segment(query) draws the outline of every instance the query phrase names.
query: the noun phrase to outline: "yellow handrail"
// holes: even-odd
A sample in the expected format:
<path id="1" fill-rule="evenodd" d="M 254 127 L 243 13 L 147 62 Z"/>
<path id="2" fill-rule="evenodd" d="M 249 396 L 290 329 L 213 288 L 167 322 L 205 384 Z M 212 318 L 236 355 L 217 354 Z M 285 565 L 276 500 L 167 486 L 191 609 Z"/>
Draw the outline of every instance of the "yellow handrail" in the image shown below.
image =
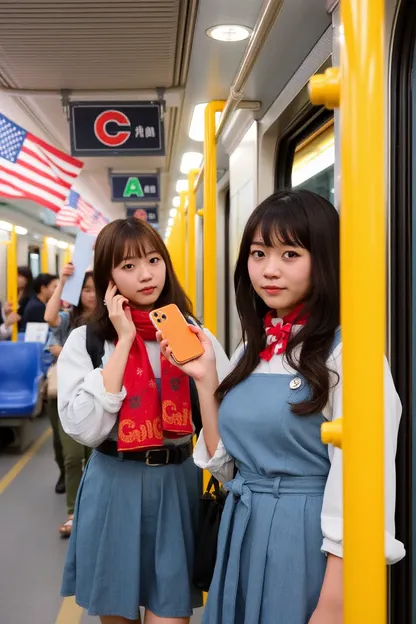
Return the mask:
<path id="1" fill-rule="evenodd" d="M 10 239 L 7 248 L 7 300 L 11 303 L 13 312 L 17 312 L 18 308 L 18 294 L 17 271 L 17 237 L 14 225 L 10 233 Z M 12 327 L 12 334 L 11 338 L 13 342 L 17 341 L 18 328 L 16 322 Z"/>
<path id="2" fill-rule="evenodd" d="M 217 256 L 216 249 L 217 227 L 216 213 L 217 203 L 217 169 L 216 146 L 216 134 L 215 115 L 223 110 L 225 103 L 221 101 L 212 101 L 205 107 L 204 146 L 204 164 L 205 168 L 204 181 L 204 259 L 203 263 L 204 287 L 204 324 L 215 336 L 217 329 L 217 272 L 216 268 Z"/>
<path id="3" fill-rule="evenodd" d="M 69 264 L 67 263 L 71 262 L 71 256 L 72 256 L 71 252 L 69 248 L 66 248 L 64 254 L 64 265 Z"/>
<path id="4" fill-rule="evenodd" d="M 180 199 L 180 204 L 176 218 L 178 222 L 178 258 L 179 256 L 178 266 L 180 266 L 180 279 L 182 287 L 186 290 L 187 282 L 187 217 L 186 212 L 187 198 L 188 194 L 186 190 L 179 193 Z"/>
<path id="5" fill-rule="evenodd" d="M 48 259 L 48 248 L 47 237 L 44 237 L 40 255 L 41 273 L 47 273 L 49 272 Z"/>
<path id="6" fill-rule="evenodd" d="M 195 181 L 199 171 L 198 169 L 193 169 L 188 174 L 188 200 L 187 223 L 187 280 L 186 284 L 187 288 L 187 293 L 192 303 L 193 312 L 196 313 L 197 293 L 196 270 L 196 254 L 195 231 L 196 202 Z"/>
<path id="7" fill-rule="evenodd" d="M 337 431 L 328 436 L 328 428 L 323 433 L 326 440 L 330 437 L 342 445 L 344 464 L 344 624 L 386 624 L 386 584 L 384 538 L 384 391 L 383 358 L 385 352 L 386 308 L 385 273 L 385 182 L 384 159 L 385 150 L 384 63 L 384 0 L 341 0 L 341 17 L 345 40 L 341 55 L 340 94 L 341 108 L 341 154 L 342 172 L 341 195 L 341 311 L 343 346 L 343 422 L 334 424 Z M 327 77 L 329 82 L 326 89 L 321 77 L 315 77 L 311 84 L 311 98 L 314 103 L 337 104 L 336 86 L 337 72 L 332 70 Z M 363 318 L 371 318 L 371 323 L 363 323 Z"/>

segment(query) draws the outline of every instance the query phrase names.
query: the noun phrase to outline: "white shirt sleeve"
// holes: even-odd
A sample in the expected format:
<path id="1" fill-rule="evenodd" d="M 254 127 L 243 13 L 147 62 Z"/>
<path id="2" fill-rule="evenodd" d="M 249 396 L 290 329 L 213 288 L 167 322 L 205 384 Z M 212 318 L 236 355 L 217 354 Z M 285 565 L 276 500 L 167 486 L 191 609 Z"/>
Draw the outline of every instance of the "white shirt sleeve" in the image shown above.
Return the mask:
<path id="1" fill-rule="evenodd" d="M 396 488 L 395 461 L 398 431 L 401 415 L 401 403 L 394 386 L 388 363 L 385 358 L 384 369 L 385 415 L 385 551 L 387 564 L 392 564 L 402 559 L 405 555 L 405 550 L 403 544 L 395 538 L 395 508 Z M 342 450 L 334 447 L 329 447 L 329 455 L 331 462 L 331 466 L 325 490 L 321 519 L 323 538 L 322 551 L 342 557 L 343 553 L 343 504 L 342 481 Z M 335 350 L 330 366 L 339 376 L 339 382 L 331 391 L 328 405 L 323 414 L 331 421 L 342 416 L 342 364 L 341 359 L 342 345 Z M 365 461 L 362 468 L 365 470 Z"/>
<path id="2" fill-rule="evenodd" d="M 206 445 L 203 430 L 202 428 L 194 449 L 194 461 L 200 468 L 208 470 L 213 476 L 223 483 L 232 479 L 234 471 L 234 460 L 227 452 L 221 439 L 214 454 L 211 458 Z M 220 382 L 230 373 L 230 362 L 222 347 L 216 338 L 208 330 L 204 330 L 212 342 L 216 357 L 218 377 Z"/>
<path id="3" fill-rule="evenodd" d="M 100 369 L 94 369 L 85 345 L 86 331 L 85 326 L 73 330 L 68 338 L 58 359 L 57 370 L 58 402 L 58 409 L 60 418 L 64 431 L 74 439 L 87 447 L 95 447 L 102 443 L 108 436 L 116 423 L 119 410 L 126 395 L 125 388 L 119 393 L 113 394 L 106 391 Z"/>

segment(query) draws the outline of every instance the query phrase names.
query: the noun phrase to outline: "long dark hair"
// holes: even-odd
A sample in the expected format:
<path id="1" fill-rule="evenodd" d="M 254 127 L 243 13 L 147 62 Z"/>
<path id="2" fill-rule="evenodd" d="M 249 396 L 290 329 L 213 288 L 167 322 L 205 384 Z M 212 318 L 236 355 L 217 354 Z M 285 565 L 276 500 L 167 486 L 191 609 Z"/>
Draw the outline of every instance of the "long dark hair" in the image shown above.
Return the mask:
<path id="1" fill-rule="evenodd" d="M 93 272 L 88 270 L 85 274 L 82 286 L 80 299 L 78 305 L 71 308 L 69 318 L 69 326 L 71 330 L 85 324 L 92 315 L 94 313 L 91 311 L 85 310 L 82 301 L 82 292 L 89 278 L 93 279 Z"/>
<path id="2" fill-rule="evenodd" d="M 29 266 L 18 266 L 18 275 L 26 279 L 26 284 L 22 293 L 20 299 L 27 299 L 31 297 L 33 293 L 33 280 L 34 280 L 32 272 Z"/>
<path id="3" fill-rule="evenodd" d="M 259 230 L 266 246 L 272 246 L 277 237 L 283 244 L 303 247 L 311 253 L 311 289 L 304 302 L 303 313 L 307 314 L 307 323 L 290 338 L 285 355 L 290 366 L 306 378 L 310 386 L 310 395 L 307 400 L 292 405 L 292 412 L 298 415 L 307 415 L 321 411 L 327 403 L 330 386 L 330 375 L 326 364 L 336 329 L 339 325 L 340 305 L 339 278 L 339 215 L 330 202 L 314 193 L 305 190 L 276 192 L 259 205 L 251 215 L 244 230 L 234 276 L 236 304 L 242 328 L 242 338 L 245 348 L 235 368 L 217 389 L 216 395 L 220 402 L 230 390 L 249 376 L 260 362 L 259 353 L 267 346 L 263 320 L 268 309 L 263 301 L 254 291 L 248 274 L 248 260 L 251 246 L 255 233 Z M 295 358 L 293 349 L 301 344 L 300 354 Z"/>
<path id="4" fill-rule="evenodd" d="M 155 229 L 144 221 L 131 217 L 131 218 L 115 220 L 103 228 L 97 238 L 95 246 L 94 263 L 94 279 L 96 291 L 97 303 L 96 311 L 92 320 L 94 333 L 104 340 L 113 340 L 117 339 L 117 333 L 109 318 L 107 309 L 104 304 L 104 299 L 109 282 L 112 278 L 112 270 L 120 264 L 126 255 L 133 257 L 144 257 L 146 244 L 161 256 L 166 266 L 166 278 L 164 287 L 154 307 L 158 307 L 172 303 L 176 304 L 185 317 L 191 316 L 192 312 L 191 303 L 180 285 L 173 268 L 171 259 L 163 240 Z"/>

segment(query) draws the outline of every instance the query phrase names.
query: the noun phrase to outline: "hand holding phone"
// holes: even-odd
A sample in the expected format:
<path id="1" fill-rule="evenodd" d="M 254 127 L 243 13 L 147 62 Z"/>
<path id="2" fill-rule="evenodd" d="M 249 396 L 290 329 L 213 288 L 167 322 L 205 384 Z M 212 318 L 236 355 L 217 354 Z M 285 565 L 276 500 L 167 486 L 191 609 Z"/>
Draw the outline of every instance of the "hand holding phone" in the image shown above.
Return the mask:
<path id="1" fill-rule="evenodd" d="M 168 341 L 172 356 L 177 364 L 184 364 L 202 356 L 205 352 L 203 346 L 197 336 L 191 331 L 189 326 L 179 309 L 175 304 L 170 304 L 150 312 L 150 318 L 155 328 L 162 333 L 163 339 Z"/>

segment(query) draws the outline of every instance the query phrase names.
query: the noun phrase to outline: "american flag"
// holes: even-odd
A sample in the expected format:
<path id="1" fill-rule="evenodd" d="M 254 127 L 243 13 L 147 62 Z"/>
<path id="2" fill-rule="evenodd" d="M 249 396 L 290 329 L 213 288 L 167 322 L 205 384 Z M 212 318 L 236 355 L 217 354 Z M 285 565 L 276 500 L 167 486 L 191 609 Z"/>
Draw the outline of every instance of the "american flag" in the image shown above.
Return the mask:
<path id="1" fill-rule="evenodd" d="M 102 215 L 86 202 L 82 198 L 76 191 L 71 190 L 65 207 L 57 214 L 56 221 L 56 225 L 63 227 L 78 227 L 83 231 L 96 236 L 100 230 L 106 225 L 107 221 Z"/>
<path id="2" fill-rule="evenodd" d="M 2 114 L 0 114 L 0 196 L 15 198 L 30 199 L 56 212 L 60 211 L 65 205 L 70 189 L 82 170 L 83 163 L 52 146 L 18 126 Z"/>

